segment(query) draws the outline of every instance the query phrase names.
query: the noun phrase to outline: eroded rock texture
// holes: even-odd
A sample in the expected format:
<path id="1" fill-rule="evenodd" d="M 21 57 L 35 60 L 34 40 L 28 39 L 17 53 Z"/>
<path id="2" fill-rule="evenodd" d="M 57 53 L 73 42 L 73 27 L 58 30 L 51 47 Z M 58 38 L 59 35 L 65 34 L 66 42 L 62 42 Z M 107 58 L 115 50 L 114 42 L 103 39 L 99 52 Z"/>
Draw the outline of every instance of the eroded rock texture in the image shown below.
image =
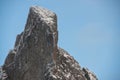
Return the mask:
<path id="1" fill-rule="evenodd" d="M 58 37 L 57 24 L 57 18 L 56 14 L 49 10 L 36 6 L 34 6 L 30 8 L 30 9 L 27 21 L 25 28 L 23 32 L 17 36 L 14 49 L 10 51 L 7 57 L 4 65 L 3 68 L 6 72 L 8 76 L 7 80 L 97 80 L 96 76 L 91 72 L 87 69 L 83 68 L 83 69 L 79 66 L 78 62 L 74 60 L 74 58 L 68 54 L 65 50 L 62 49 L 57 46 Z"/>

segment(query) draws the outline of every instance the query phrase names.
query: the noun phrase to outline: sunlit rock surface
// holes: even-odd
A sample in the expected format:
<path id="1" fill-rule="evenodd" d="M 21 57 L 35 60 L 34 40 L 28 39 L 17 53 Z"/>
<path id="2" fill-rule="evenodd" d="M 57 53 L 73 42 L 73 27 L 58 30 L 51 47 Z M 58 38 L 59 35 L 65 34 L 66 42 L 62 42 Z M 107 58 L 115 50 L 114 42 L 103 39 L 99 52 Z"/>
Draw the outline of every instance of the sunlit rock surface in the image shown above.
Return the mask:
<path id="1" fill-rule="evenodd" d="M 77 61 L 71 56 L 63 49 L 58 47 L 57 44 L 58 40 L 57 21 L 57 17 L 55 13 L 42 7 L 34 6 L 30 8 L 28 18 L 26 23 L 25 28 L 23 32 L 17 36 L 15 44 L 14 49 L 10 51 L 5 61 L 3 68 L 6 72 L 8 77 L 7 78 L 6 80 L 97 80 L 96 76 L 86 68 L 81 68 Z"/>

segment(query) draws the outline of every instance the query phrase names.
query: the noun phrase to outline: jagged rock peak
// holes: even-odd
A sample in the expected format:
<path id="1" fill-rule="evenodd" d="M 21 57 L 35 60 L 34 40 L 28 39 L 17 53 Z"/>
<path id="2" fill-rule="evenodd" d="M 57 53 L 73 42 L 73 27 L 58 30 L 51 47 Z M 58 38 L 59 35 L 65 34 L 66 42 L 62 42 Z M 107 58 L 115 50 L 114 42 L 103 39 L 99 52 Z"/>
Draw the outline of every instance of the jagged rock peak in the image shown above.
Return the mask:
<path id="1" fill-rule="evenodd" d="M 57 29 L 57 17 L 55 13 L 45 8 L 40 7 L 36 6 L 32 6 L 30 9 L 29 14 L 33 15 L 31 16 L 36 16 L 36 17 L 38 20 L 37 21 L 41 20 L 45 22 L 45 23 L 51 25 L 55 25 L 51 27 L 49 27 L 53 29 L 50 29 L 56 31 Z"/>
<path id="2" fill-rule="evenodd" d="M 56 16 L 55 13 L 47 9 L 40 7 L 36 6 L 32 6 L 30 9 L 30 13 L 37 14 L 42 18 L 48 18 Z"/>
<path id="3" fill-rule="evenodd" d="M 58 47 L 57 44 L 58 40 L 57 21 L 57 17 L 55 13 L 49 10 L 36 6 L 32 6 L 34 7 L 31 7 L 29 12 L 27 21 L 23 32 L 17 36 L 15 44 L 14 49 L 10 51 L 5 61 L 4 65 L 2 69 L 6 71 L 7 77 L 7 79 L 5 80 L 97 80 L 96 76 L 91 72 L 88 69 L 84 68 L 82 69 L 77 61 L 71 56 L 63 49 Z"/>

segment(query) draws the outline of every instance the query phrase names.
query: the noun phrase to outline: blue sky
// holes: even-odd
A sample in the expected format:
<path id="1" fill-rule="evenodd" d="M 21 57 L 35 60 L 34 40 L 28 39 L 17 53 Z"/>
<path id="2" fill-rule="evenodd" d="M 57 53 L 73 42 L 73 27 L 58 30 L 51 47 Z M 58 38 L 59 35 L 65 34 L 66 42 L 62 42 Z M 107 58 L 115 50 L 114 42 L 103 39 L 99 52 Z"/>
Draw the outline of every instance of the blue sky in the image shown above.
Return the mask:
<path id="1" fill-rule="evenodd" d="M 0 52 L 0 65 L 2 65 L 10 49 L 13 49 L 16 37 L 17 34 L 21 33 L 24 29 L 24 28 L 27 18 L 28 13 L 30 6 L 35 5 L 41 6 L 49 9 L 53 11 L 57 14 L 58 18 L 59 39 L 59 43 L 58 45 L 68 51 L 79 63 L 82 67 L 87 67 L 96 74 L 99 80 L 120 80 L 120 70 L 119 72 L 120 64 L 120 35 L 120 1 L 118 0 L 67 0 L 0 0 Z"/>

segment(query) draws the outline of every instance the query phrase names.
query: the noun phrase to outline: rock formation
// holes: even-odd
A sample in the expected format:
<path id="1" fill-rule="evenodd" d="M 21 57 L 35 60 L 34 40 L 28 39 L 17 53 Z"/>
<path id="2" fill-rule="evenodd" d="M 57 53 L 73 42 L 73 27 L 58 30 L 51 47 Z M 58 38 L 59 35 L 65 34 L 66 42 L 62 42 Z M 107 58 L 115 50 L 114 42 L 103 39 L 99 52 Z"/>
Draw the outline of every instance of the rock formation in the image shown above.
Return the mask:
<path id="1" fill-rule="evenodd" d="M 57 22 L 57 18 L 56 14 L 49 10 L 36 6 L 34 6 L 30 8 L 30 9 L 27 21 L 25 28 L 23 32 L 17 36 L 15 44 L 14 49 L 10 51 L 5 61 L 3 68 L 6 72 L 8 77 L 7 78 L 6 80 L 97 80 L 96 76 L 86 68 L 81 68 L 76 60 L 71 56 L 64 50 L 63 49 L 58 47 L 57 44 L 58 39 Z"/>

